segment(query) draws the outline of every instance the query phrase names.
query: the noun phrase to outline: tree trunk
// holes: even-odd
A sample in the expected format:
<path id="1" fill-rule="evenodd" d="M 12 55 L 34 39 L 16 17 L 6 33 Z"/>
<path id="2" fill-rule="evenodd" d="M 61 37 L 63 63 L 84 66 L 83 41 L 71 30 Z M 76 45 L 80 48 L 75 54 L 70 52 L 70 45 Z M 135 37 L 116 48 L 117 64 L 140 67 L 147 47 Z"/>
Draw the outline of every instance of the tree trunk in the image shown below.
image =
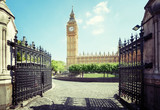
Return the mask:
<path id="1" fill-rule="evenodd" d="M 107 79 L 108 77 L 108 72 L 107 74 Z"/>
<path id="2" fill-rule="evenodd" d="M 105 77 L 105 71 L 104 73 L 104 79 Z"/>
<path id="3" fill-rule="evenodd" d="M 82 77 L 83 79 L 83 74 L 84 74 L 82 71 Z"/>

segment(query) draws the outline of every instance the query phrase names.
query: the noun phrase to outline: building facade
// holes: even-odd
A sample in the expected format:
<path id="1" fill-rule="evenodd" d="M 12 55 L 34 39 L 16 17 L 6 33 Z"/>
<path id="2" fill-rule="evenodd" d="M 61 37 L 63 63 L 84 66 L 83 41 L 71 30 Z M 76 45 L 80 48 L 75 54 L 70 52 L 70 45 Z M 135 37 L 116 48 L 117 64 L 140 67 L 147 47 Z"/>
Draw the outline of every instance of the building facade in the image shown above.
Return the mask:
<path id="1" fill-rule="evenodd" d="M 80 53 L 78 56 L 78 27 L 75 17 L 73 10 L 74 9 L 72 9 L 69 20 L 67 23 L 66 29 L 67 31 L 67 60 L 66 58 L 67 62 L 67 67 L 71 66 L 69 65 L 77 64 L 81 64 L 98 63 L 105 63 L 114 62 L 118 62 L 118 53 L 119 52 L 115 53 L 112 52 L 112 54 L 108 53 L 109 54 L 103 53 L 103 55 L 100 51 L 97 55 L 97 53 L 93 54 L 94 53 L 88 54 L 83 53 L 82 56 Z"/>
<path id="2" fill-rule="evenodd" d="M 10 40 L 14 41 L 14 37 L 17 33 L 17 30 L 14 22 L 15 18 L 14 16 L 8 7 L 6 3 L 6 0 L 0 0 L 0 110 L 6 110 L 12 103 L 12 82 L 11 74 L 14 74 L 6 68 L 8 67 L 6 66 L 13 64 L 14 66 L 14 62 L 15 61 L 11 62 L 11 57 L 14 57 L 11 54 L 11 50 L 9 46 L 7 45 L 7 41 Z"/>
<path id="3" fill-rule="evenodd" d="M 144 6 L 145 12 L 144 17 L 142 21 L 144 32 L 144 36 L 148 36 L 150 33 L 152 36 L 152 37 L 144 42 L 143 59 L 144 64 L 147 63 L 153 64 L 152 65 L 152 67 L 144 70 L 144 100 L 145 110 L 158 110 L 160 109 L 159 104 L 160 106 L 160 0 L 148 0 L 148 2 L 145 7 Z"/>

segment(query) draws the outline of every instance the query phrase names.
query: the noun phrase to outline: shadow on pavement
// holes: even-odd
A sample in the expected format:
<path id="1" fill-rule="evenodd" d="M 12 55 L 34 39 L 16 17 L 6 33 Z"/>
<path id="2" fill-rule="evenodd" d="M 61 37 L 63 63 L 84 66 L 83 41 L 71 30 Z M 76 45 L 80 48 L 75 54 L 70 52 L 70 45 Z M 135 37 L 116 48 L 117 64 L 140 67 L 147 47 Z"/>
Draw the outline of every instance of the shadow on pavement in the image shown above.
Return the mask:
<path id="1" fill-rule="evenodd" d="M 84 101 L 80 103 L 76 100 L 75 102 L 75 98 L 67 97 L 64 103 L 65 104 L 55 104 L 49 105 L 33 106 L 29 108 L 32 108 L 34 110 L 127 110 L 123 108 L 121 108 L 111 99 L 102 99 L 86 98 L 83 100 Z"/>

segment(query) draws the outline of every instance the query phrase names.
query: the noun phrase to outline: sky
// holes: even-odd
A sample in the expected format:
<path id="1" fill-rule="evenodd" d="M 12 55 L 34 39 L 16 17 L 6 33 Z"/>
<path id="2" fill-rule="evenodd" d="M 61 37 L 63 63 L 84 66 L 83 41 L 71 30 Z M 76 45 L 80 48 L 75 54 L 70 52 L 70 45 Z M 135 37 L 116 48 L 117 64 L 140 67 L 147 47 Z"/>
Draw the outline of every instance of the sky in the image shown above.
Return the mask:
<path id="1" fill-rule="evenodd" d="M 18 32 L 18 40 L 22 40 L 25 35 L 28 43 L 35 42 L 36 47 L 42 46 L 46 50 L 52 55 L 52 59 L 56 60 L 60 60 L 66 62 L 67 52 L 66 27 L 73 5 L 73 8 L 78 26 L 78 30 L 79 35 L 78 42 L 78 53 L 93 53 L 97 52 L 108 53 L 116 52 L 118 48 L 118 42 L 120 37 L 123 41 L 129 39 L 132 33 L 134 35 L 140 33 L 132 30 L 135 25 L 140 24 L 143 18 L 144 14 L 144 7 L 149 0 L 7 0 L 6 2 L 9 8 L 15 17 L 15 22 Z"/>

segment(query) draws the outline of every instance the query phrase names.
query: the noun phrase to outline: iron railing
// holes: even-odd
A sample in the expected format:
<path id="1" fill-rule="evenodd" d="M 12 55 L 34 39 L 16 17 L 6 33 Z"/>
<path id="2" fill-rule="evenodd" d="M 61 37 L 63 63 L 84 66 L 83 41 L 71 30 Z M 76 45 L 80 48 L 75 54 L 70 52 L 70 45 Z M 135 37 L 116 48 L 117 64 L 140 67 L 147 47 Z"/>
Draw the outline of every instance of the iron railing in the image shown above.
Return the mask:
<path id="1" fill-rule="evenodd" d="M 40 47 L 39 49 L 34 47 L 36 46 L 34 44 L 33 42 L 32 45 L 28 46 L 27 41 L 23 42 L 17 40 L 17 36 L 15 36 L 14 42 L 10 41 L 8 41 L 8 45 L 10 45 L 11 49 L 11 62 L 15 61 L 14 62 L 15 64 L 8 65 L 8 69 L 12 70 L 11 71 L 12 81 L 13 90 L 12 97 L 12 103 L 13 105 L 17 105 L 20 102 L 37 95 L 42 95 L 42 93 L 46 91 L 52 87 L 51 70 L 51 55 L 45 51 Z"/>
<path id="2" fill-rule="evenodd" d="M 119 44 L 119 96 L 126 101 L 133 104 L 133 103 L 138 106 L 136 107 L 143 108 L 143 89 L 144 91 L 143 82 L 144 77 L 143 74 L 144 67 L 143 60 L 143 44 L 144 40 L 142 28 L 141 30 L 140 37 L 137 36 L 139 35 L 135 35 L 135 39 L 133 35 L 131 35 L 131 39 L 127 41 L 125 40 L 123 44 L 122 43 L 120 39 Z"/>

